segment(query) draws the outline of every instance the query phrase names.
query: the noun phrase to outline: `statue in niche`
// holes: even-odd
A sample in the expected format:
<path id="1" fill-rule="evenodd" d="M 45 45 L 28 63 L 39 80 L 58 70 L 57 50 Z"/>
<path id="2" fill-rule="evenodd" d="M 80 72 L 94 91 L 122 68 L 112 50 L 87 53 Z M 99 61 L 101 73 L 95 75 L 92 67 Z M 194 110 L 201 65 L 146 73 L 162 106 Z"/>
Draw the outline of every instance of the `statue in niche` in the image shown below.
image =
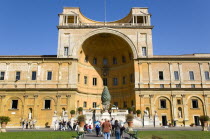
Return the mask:
<path id="1" fill-rule="evenodd" d="M 54 111 L 54 116 L 57 116 L 57 111 Z"/>
<path id="2" fill-rule="evenodd" d="M 28 115 L 28 119 L 31 120 L 32 119 L 32 115 L 31 110 Z"/>
<path id="3" fill-rule="evenodd" d="M 144 116 L 149 116 L 149 113 L 147 109 L 145 109 L 144 112 Z"/>
<path id="4" fill-rule="evenodd" d="M 181 118 L 182 118 L 182 114 L 180 109 L 178 112 L 178 117 Z"/>

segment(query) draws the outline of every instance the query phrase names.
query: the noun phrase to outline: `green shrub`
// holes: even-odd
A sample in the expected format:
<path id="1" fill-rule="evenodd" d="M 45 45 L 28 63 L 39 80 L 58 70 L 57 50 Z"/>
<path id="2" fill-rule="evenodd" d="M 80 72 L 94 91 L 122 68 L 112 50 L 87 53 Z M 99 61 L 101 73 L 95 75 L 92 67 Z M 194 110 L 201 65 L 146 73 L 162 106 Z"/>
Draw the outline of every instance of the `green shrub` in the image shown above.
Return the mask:
<path id="1" fill-rule="evenodd" d="M 75 110 L 71 110 L 70 113 L 71 114 L 75 114 L 76 113 Z"/>
<path id="2" fill-rule="evenodd" d="M 140 110 L 136 110 L 136 111 L 137 114 L 141 114 L 141 111 Z"/>
<path id="3" fill-rule="evenodd" d="M 126 122 L 128 122 L 133 121 L 134 117 L 133 114 L 127 114 L 126 117 Z"/>
<path id="4" fill-rule="evenodd" d="M 80 107 L 77 109 L 79 112 L 83 111 L 83 109 L 84 108 Z"/>
<path id="5" fill-rule="evenodd" d="M 77 118 L 78 122 L 81 122 L 86 120 L 86 116 L 84 115 L 79 115 Z"/>
<path id="6" fill-rule="evenodd" d="M 209 116 L 205 115 L 201 116 L 199 118 L 201 122 L 209 121 L 210 120 Z"/>
<path id="7" fill-rule="evenodd" d="M 0 116 L 0 123 L 3 124 L 1 123 L 5 122 L 7 123 L 11 121 L 10 117 L 6 116 Z"/>

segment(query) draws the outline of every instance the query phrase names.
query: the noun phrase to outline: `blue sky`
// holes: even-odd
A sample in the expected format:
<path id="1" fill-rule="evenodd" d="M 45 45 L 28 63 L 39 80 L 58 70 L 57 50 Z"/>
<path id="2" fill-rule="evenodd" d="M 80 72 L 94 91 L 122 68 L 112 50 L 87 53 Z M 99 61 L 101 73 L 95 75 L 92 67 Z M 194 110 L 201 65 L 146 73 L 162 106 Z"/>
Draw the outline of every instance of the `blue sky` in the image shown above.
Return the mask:
<path id="1" fill-rule="evenodd" d="M 57 50 L 57 39 L 58 31 L 56 27 L 58 24 L 58 13 L 62 13 L 62 7 L 80 7 L 83 14 L 89 18 L 100 21 L 104 21 L 104 0 L 1 0 L 0 3 L 0 55 L 55 55 Z M 153 34 L 153 47 L 155 55 L 173 55 L 197 53 L 210 53 L 210 0 L 107 0 L 107 20 L 110 21 L 121 19 L 129 13 L 131 7 L 148 7 L 149 11 L 152 15 L 152 25 L 154 25 Z"/>

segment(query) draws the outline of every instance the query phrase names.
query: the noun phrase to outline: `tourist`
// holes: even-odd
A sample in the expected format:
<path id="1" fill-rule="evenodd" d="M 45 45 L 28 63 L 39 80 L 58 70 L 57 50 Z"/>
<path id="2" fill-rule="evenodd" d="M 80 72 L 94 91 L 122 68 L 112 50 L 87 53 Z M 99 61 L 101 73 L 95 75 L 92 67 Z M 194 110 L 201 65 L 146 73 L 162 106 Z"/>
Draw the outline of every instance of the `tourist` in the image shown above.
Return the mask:
<path id="1" fill-rule="evenodd" d="M 26 121 L 26 129 L 28 129 L 28 121 Z"/>
<path id="2" fill-rule="evenodd" d="M 57 130 L 57 126 L 58 122 L 56 119 L 54 122 L 54 130 Z"/>
<path id="3" fill-rule="evenodd" d="M 118 121 L 119 120 L 115 120 L 115 126 L 114 130 L 115 128 L 115 133 L 116 139 L 120 139 L 120 125 Z"/>
<path id="4" fill-rule="evenodd" d="M 100 122 L 101 127 L 100 132 L 101 136 L 103 136 L 103 129 L 102 124 L 103 126 L 104 120 L 102 118 Z"/>
<path id="5" fill-rule="evenodd" d="M 37 121 L 35 120 L 36 119 L 32 120 L 33 129 L 35 129 L 35 125 Z"/>
<path id="6" fill-rule="evenodd" d="M 100 122 L 98 121 L 96 121 L 95 126 L 96 135 L 98 138 L 100 131 Z"/>
<path id="7" fill-rule="evenodd" d="M 92 131 L 92 124 L 93 124 L 91 119 L 90 118 L 88 124 L 89 128 L 88 126 L 88 132 L 91 133 Z"/>
<path id="8" fill-rule="evenodd" d="M 106 118 L 105 121 L 102 125 L 103 129 L 104 139 L 110 139 L 110 131 L 112 127 L 108 120 Z"/>
<path id="9" fill-rule="evenodd" d="M 29 123 L 30 128 L 31 130 L 33 125 L 32 121 L 32 119 Z"/>
<path id="10" fill-rule="evenodd" d="M 114 136 L 115 134 L 115 122 L 113 118 L 111 120 L 112 129 L 111 132 L 111 136 Z"/>
<path id="11" fill-rule="evenodd" d="M 71 125 L 71 121 L 69 120 L 67 123 L 67 128 L 71 130 L 73 130 Z"/>
<path id="12" fill-rule="evenodd" d="M 125 123 L 121 122 L 120 134 L 121 138 L 124 138 L 124 133 L 125 129 L 124 124 Z"/>
<path id="13" fill-rule="evenodd" d="M 25 123 L 25 121 L 23 119 L 21 123 L 22 125 L 22 129 L 24 129 Z"/>

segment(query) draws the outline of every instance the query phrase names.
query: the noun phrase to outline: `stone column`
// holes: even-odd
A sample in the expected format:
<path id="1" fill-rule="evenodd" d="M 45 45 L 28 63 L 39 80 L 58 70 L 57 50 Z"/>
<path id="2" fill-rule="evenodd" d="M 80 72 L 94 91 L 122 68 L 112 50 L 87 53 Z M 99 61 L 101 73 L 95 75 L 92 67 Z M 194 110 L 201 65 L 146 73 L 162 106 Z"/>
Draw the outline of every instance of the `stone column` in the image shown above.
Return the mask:
<path id="1" fill-rule="evenodd" d="M 71 98 L 71 95 L 66 95 L 67 99 L 67 108 L 68 116 L 70 113 L 71 108 L 70 110 L 71 103 L 71 99 L 70 101 Z"/>
<path id="2" fill-rule="evenodd" d="M 176 121 L 178 118 L 177 119 L 177 114 L 176 101 L 176 95 L 172 94 L 174 95 L 171 95 L 172 101 L 171 105 L 172 103 L 171 107 L 172 109 L 171 108 L 172 112 L 172 119 Z"/>
<path id="3" fill-rule="evenodd" d="M 28 97 L 28 95 L 23 95 L 23 104 L 22 109 L 23 107 L 22 111 L 23 109 L 22 116 L 24 119 L 28 118 L 27 113 L 27 106 L 26 102 Z"/>
<path id="4" fill-rule="evenodd" d="M 61 111 L 60 103 L 61 95 L 56 95 L 57 99 L 57 106 L 56 110 L 58 113 L 59 114 L 63 113 Z"/>
<path id="5" fill-rule="evenodd" d="M 38 118 L 38 110 L 39 106 L 38 103 L 39 105 L 38 100 L 38 95 L 34 95 L 34 102 L 33 115 L 32 114 L 33 117 L 32 118 L 37 120 Z M 42 109 L 41 107 L 40 109 Z"/>
<path id="6" fill-rule="evenodd" d="M 149 14 L 148 16 L 148 24 L 150 27 L 151 23 L 151 18 Z"/>
<path id="7" fill-rule="evenodd" d="M 150 107 L 151 111 L 150 114 L 151 112 L 150 118 L 154 116 L 155 115 L 155 111 L 154 106 L 155 105 L 154 102 L 154 95 L 152 94 L 149 95 L 150 99 Z"/>
<path id="8" fill-rule="evenodd" d="M 143 110 L 144 106 L 143 100 L 144 96 L 145 95 L 139 95 L 140 99 L 140 105 L 141 117 L 143 117 L 143 113 L 144 109 Z"/>
<path id="9" fill-rule="evenodd" d="M 208 95 L 204 94 L 203 96 L 204 100 L 204 104 L 203 105 L 204 109 L 204 113 L 205 115 L 209 115 L 210 113 L 209 112 L 208 99 Z"/>
<path id="10" fill-rule="evenodd" d="M 134 77 L 135 83 L 135 88 L 139 88 L 140 82 L 140 74 L 139 65 L 138 61 L 134 61 L 134 68 L 135 66 L 134 70 L 135 68 L 134 75 L 135 73 Z"/>
<path id="11" fill-rule="evenodd" d="M 41 71 L 41 62 L 38 62 L 37 65 L 37 81 L 38 81 L 42 80 L 40 79 Z"/>
<path id="12" fill-rule="evenodd" d="M 5 81 L 8 81 L 10 79 L 8 78 L 9 72 L 8 74 L 9 70 L 8 71 L 10 63 L 8 62 L 7 61 L 6 66 L 5 77 Z"/>
<path id="13" fill-rule="evenodd" d="M 59 84 L 61 80 L 62 74 L 61 70 L 62 62 L 59 62 L 58 65 L 59 66 L 58 69 L 58 78 L 57 81 L 58 79 L 58 84 Z"/>
<path id="14" fill-rule="evenodd" d="M 180 78 L 180 82 L 181 88 L 185 88 L 184 87 L 183 83 L 182 85 L 183 81 L 183 76 L 182 67 L 182 63 L 178 63 L 179 73 Z"/>
<path id="15" fill-rule="evenodd" d="M 145 16 L 143 16 L 143 26 L 145 26 Z"/>
<path id="16" fill-rule="evenodd" d="M 150 62 L 148 64 L 148 71 L 149 83 L 148 82 L 149 88 L 153 88 L 151 87 L 152 81 L 152 66 Z"/>
<path id="17" fill-rule="evenodd" d="M 24 86 L 27 86 L 27 83 L 30 79 L 30 73 L 31 69 L 30 71 L 31 67 L 31 64 L 33 63 L 28 62 L 27 77 L 26 75 L 27 79 L 26 80 L 26 85 Z"/>
<path id="18" fill-rule="evenodd" d="M 77 80 L 78 76 L 77 63 L 78 62 L 69 62 L 69 87 L 73 88 L 77 88 L 77 86 L 78 78 Z"/>
<path id="19" fill-rule="evenodd" d="M 205 81 L 204 73 L 203 68 L 203 67 L 202 63 L 198 63 L 199 65 L 200 72 L 201 84 L 201 88 L 203 88 L 203 84 Z"/>
<path id="20" fill-rule="evenodd" d="M 5 95 L 0 95 L 0 112 L 3 117 L 4 115 L 3 105 L 4 107 L 3 103 L 3 99 L 5 98 Z"/>
<path id="21" fill-rule="evenodd" d="M 182 96 L 183 110 L 183 118 L 185 122 L 186 125 L 186 121 L 190 120 L 189 119 L 189 117 L 188 106 L 186 100 L 186 95 L 184 94 L 180 95 Z"/>
<path id="22" fill-rule="evenodd" d="M 170 76 L 170 86 L 172 89 L 172 80 L 174 80 L 173 75 L 173 70 L 172 63 L 171 62 L 167 63 L 169 64 L 169 68 Z"/>
<path id="23" fill-rule="evenodd" d="M 134 26 L 134 20 L 135 22 L 134 17 L 135 16 L 132 16 L 133 20 L 132 18 L 133 24 Z"/>

